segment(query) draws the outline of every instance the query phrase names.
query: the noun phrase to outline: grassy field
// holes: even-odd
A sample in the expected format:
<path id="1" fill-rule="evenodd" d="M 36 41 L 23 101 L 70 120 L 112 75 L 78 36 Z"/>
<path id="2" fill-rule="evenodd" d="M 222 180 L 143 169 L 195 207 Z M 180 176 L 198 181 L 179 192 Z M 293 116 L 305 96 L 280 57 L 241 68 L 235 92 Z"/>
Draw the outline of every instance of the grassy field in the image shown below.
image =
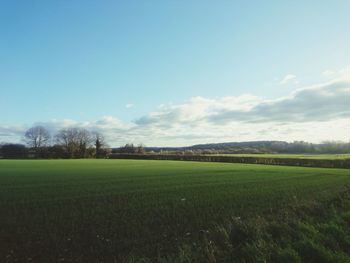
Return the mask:
<path id="1" fill-rule="evenodd" d="M 256 157 L 275 158 L 289 158 L 308 159 L 324 159 L 328 160 L 345 159 L 350 159 L 350 154 L 217 154 L 215 155 L 230 156 L 234 156 L 241 157 L 239 156 L 246 157 Z"/>
<path id="2" fill-rule="evenodd" d="M 350 201 L 350 170 L 212 163 L 169 161 L 116 160 L 0 160 L 0 262 L 70 262 L 158 262 L 301 262 L 350 262 Z"/>

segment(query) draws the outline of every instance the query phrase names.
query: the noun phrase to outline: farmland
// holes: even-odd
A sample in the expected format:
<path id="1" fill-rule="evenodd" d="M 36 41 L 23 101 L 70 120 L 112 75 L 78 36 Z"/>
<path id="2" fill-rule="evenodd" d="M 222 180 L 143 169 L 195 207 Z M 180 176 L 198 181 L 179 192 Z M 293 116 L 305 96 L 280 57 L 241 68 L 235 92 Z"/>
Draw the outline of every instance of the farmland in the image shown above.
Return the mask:
<path id="1" fill-rule="evenodd" d="M 349 262 L 350 254 L 350 191 L 350 170 L 239 164 L 140 160 L 0 160 L 0 262 L 138 262 L 141 258 L 145 262 L 208 262 L 234 260 L 238 262 L 282 262 L 287 258 L 294 262 L 306 261 L 313 262 Z"/>

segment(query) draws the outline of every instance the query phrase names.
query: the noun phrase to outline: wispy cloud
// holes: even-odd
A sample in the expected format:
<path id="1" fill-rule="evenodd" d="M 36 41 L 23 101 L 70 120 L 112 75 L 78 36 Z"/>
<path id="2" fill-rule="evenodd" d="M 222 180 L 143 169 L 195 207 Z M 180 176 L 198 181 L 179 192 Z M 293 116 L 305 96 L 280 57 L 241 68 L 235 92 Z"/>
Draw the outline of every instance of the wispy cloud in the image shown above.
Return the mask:
<path id="1" fill-rule="evenodd" d="M 350 67 L 344 67 L 346 68 L 336 69 L 328 69 L 323 71 L 322 74 L 324 76 L 329 78 L 330 79 L 334 79 L 338 78 L 339 79 L 341 78 L 346 79 L 350 79 Z"/>
<path id="2" fill-rule="evenodd" d="M 129 109 L 130 108 L 134 107 L 134 104 L 130 103 L 126 104 L 125 107 Z"/>
<path id="3" fill-rule="evenodd" d="M 330 77 L 335 75 L 337 73 L 333 70 L 328 69 L 324 71 L 323 70 L 322 75 L 323 75 L 327 77 Z"/>
<path id="4" fill-rule="evenodd" d="M 291 83 L 297 84 L 298 82 L 296 75 L 292 74 L 288 74 L 286 75 L 280 80 L 279 84 L 281 85 L 285 85 Z"/>

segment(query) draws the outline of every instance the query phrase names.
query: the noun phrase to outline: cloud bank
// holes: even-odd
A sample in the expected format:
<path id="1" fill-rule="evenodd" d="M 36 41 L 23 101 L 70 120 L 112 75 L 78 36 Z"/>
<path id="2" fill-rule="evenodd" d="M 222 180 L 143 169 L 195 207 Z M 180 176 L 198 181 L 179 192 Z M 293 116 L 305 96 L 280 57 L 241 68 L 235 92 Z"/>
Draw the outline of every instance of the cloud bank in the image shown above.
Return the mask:
<path id="1" fill-rule="evenodd" d="M 72 120 L 54 120 L 37 124 L 44 125 L 54 132 L 62 128 L 76 126 L 104 132 L 112 146 L 118 146 L 126 142 L 143 143 L 150 146 L 167 146 L 189 145 L 199 143 L 254 140 L 305 140 L 315 142 L 326 140 L 350 140 L 350 79 L 346 77 L 321 84 L 296 90 L 287 96 L 274 99 L 266 99 L 247 94 L 241 96 L 212 99 L 200 97 L 194 97 L 180 105 L 162 105 L 155 110 L 130 122 L 124 122 L 113 116 L 106 116 L 94 121 L 79 122 Z M 21 136 L 27 127 L 23 125 L 0 126 L 0 142 Z"/>

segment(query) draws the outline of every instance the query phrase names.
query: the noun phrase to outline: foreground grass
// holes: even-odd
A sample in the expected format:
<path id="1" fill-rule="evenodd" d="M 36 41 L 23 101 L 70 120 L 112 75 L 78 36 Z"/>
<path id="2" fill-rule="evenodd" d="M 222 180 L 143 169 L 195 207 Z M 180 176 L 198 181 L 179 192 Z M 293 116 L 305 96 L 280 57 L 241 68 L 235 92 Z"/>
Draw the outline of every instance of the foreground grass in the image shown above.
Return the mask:
<path id="1" fill-rule="evenodd" d="M 166 161 L 116 160 L 101 160 L 7 161 L 1 160 L 0 168 L 0 262 L 56 262 L 60 261 L 89 262 L 157 261 L 172 262 L 209 262 L 233 260 L 239 262 L 289 262 L 298 262 L 302 260 L 310 262 L 349 262 L 350 236 L 349 196 L 350 170 L 232 164 Z"/>

